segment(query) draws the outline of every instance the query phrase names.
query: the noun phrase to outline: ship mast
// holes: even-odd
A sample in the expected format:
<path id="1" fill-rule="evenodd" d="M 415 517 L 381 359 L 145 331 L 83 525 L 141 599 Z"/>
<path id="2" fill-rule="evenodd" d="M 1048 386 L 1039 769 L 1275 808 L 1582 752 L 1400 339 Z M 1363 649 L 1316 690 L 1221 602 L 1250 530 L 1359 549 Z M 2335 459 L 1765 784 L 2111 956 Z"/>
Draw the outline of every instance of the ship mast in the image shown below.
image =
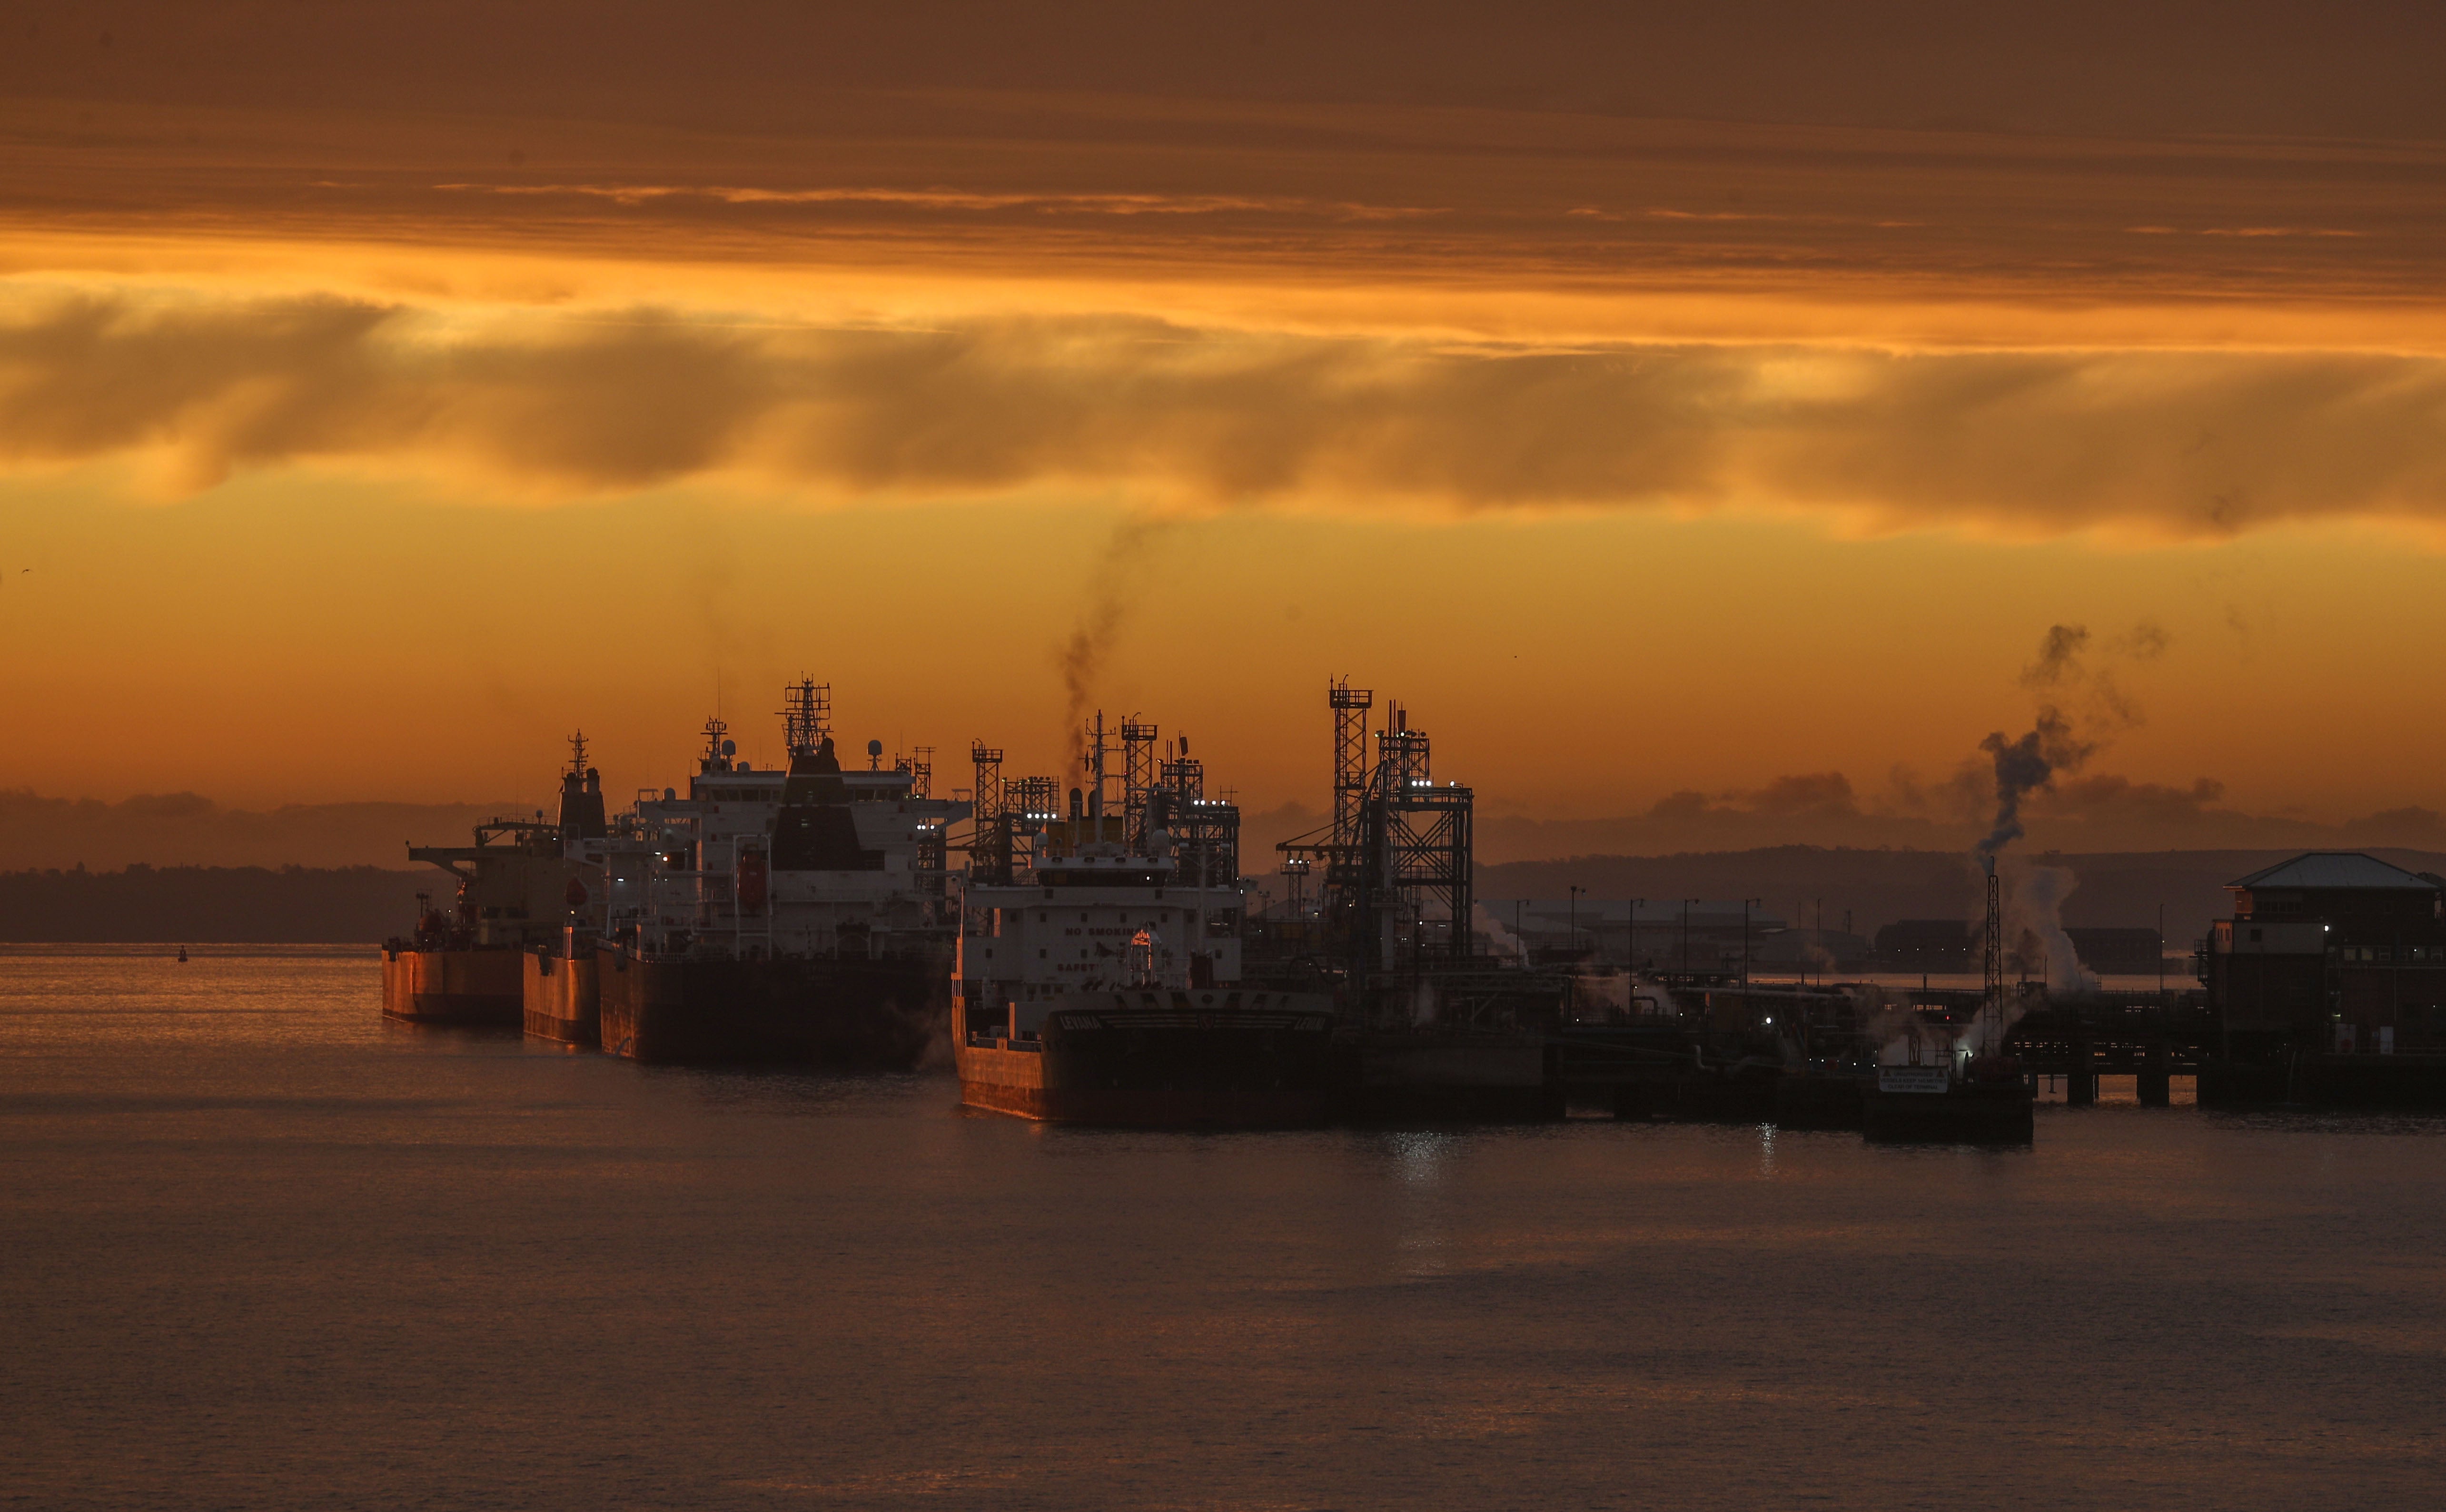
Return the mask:
<path id="1" fill-rule="evenodd" d="M 567 775 L 583 782 L 587 771 L 586 749 L 586 739 L 581 729 L 568 737 L 572 753 Z"/>
<path id="2" fill-rule="evenodd" d="M 785 686 L 785 741 L 793 758 L 813 754 L 831 732 L 830 712 L 830 683 L 818 684 L 803 675 L 800 681 Z"/>
<path id="3" fill-rule="evenodd" d="M 1085 727 L 1086 746 L 1082 765 L 1091 778 L 1089 811 L 1090 815 L 1101 815 L 1108 811 L 1108 790 L 1107 756 L 1112 748 L 1105 728 L 1103 713 L 1099 709 L 1092 724 Z"/>

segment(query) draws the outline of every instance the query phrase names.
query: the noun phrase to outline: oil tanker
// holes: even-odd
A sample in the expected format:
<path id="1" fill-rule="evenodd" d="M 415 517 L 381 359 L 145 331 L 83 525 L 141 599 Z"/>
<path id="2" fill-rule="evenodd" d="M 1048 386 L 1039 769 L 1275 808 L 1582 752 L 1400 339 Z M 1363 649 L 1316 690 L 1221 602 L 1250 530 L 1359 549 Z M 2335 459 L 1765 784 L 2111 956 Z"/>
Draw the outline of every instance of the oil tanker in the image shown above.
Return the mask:
<path id="1" fill-rule="evenodd" d="M 1066 813 L 983 791 L 970 877 L 962 901 L 955 1061 L 966 1106 L 1050 1122 L 1142 1126 L 1281 1127 L 1322 1123 L 1329 1113 L 1336 1011 L 1329 994 L 1245 989 L 1239 979 L 1244 896 L 1238 875 L 1236 807 L 1204 796 L 1202 765 L 1179 751 L 1154 770 L 1151 725 L 1134 725 L 1129 771 L 1109 775 L 1102 716 L 1090 728 L 1084 788 L 1070 789 Z"/>
<path id="2" fill-rule="evenodd" d="M 497 818 L 476 827 L 469 847 L 409 847 L 409 859 L 438 866 L 456 879 L 455 898 L 438 905 L 430 894 L 419 894 L 419 915 L 412 935 L 386 940 L 383 956 L 383 1012 L 391 1018 L 413 1023 L 517 1029 L 522 1025 L 526 999 L 521 965 L 529 949 L 559 935 L 576 868 L 567 857 L 562 826 L 544 823 L 539 814 L 533 821 Z"/>
<path id="3" fill-rule="evenodd" d="M 830 686 L 803 679 L 788 689 L 784 724 L 789 768 L 761 772 L 739 760 L 721 720 L 708 721 L 706 747 L 687 793 L 646 793 L 612 825 L 602 850 L 599 902 L 590 893 L 600 1047 L 639 1060 L 789 1064 L 855 1069 L 912 1068 L 947 1036 L 955 927 L 947 900 L 948 829 L 969 812 L 967 802 L 932 797 L 928 755 L 884 767 L 880 741 L 869 741 L 867 771 L 844 771 L 830 728 Z"/>

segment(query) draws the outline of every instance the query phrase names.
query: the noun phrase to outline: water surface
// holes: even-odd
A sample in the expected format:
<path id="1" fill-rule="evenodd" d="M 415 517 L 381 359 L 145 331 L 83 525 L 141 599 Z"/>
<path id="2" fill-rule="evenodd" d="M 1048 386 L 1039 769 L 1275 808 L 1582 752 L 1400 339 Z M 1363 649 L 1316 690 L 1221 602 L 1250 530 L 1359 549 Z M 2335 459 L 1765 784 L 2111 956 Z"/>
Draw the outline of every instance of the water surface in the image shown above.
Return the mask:
<path id="1" fill-rule="evenodd" d="M 960 1113 L 945 1076 L 854 1078 L 648 1069 L 498 1036 L 386 1027 L 370 951 L 262 948 L 176 962 L 153 946 L 0 953 L 0 1405 L 10 1431 L 0 1504 L 58 1508 L 623 1508 L 2353 1507 L 2437 1505 L 2446 1342 L 2446 1123 L 2044 1107 L 2029 1151 L 1872 1148 L 1853 1135 L 1584 1121 L 1530 1129 L 1181 1135 L 1062 1130 Z"/>

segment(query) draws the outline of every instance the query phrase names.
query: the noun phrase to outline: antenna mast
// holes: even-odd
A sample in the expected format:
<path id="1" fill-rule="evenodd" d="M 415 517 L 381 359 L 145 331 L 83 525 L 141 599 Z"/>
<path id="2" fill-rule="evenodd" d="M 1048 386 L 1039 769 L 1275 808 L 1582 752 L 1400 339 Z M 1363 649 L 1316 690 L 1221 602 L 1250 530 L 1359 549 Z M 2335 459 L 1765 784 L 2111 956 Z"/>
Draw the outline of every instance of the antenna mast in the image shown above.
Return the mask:
<path id="1" fill-rule="evenodd" d="M 831 689 L 829 683 L 818 684 L 803 674 L 799 681 L 785 686 L 785 742 L 793 757 L 813 753 L 831 733 Z"/>

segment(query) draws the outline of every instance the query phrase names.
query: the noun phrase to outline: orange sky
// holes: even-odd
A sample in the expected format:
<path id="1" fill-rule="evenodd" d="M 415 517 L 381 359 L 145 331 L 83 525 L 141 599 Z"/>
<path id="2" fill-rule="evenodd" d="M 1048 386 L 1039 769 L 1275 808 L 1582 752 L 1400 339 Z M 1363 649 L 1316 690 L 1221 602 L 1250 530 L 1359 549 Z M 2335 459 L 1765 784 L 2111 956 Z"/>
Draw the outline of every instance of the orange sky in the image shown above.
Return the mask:
<path id="1" fill-rule="evenodd" d="M 1312 21 L 1301 10 L 1082 9 L 1026 29 L 956 6 L 879 18 L 795 7 L 312 8 L 36 5 L 0 65 L 1 786 L 102 798 L 189 788 L 231 804 L 532 796 L 579 722 L 618 788 L 673 780 L 714 697 L 769 755 L 779 681 L 803 669 L 835 682 L 844 735 L 958 751 L 982 735 L 1044 771 L 1062 750 L 1061 648 L 1084 623 L 1112 623 L 1095 697 L 1183 729 L 1250 803 L 1322 802 L 1322 681 L 1345 671 L 1408 703 L 1496 813 L 1636 815 L 1679 791 L 1773 816 L 1778 777 L 1841 772 L 1862 811 L 1961 819 L 1947 786 L 1989 730 L 2026 727 L 2039 695 L 2016 681 L 2050 624 L 2082 623 L 2139 719 L 2099 719 L 2091 785 L 2056 805 L 2173 844 L 2199 811 L 2335 820 L 2446 801 L 2430 750 L 2446 473 L 2446 109 L 2411 69 L 2440 26 L 2421 11 L 2332 21 L 2308 45 L 2284 7 L 2173 12 L 2146 26 L 2073 7 L 2035 32 L 1896 6 L 1824 34 L 1771 7 L 1660 23 L 1524 10 L 1500 26 L 1430 9 Z M 2166 632 L 2162 655 L 2117 660 L 2108 644 L 2144 623 Z"/>

